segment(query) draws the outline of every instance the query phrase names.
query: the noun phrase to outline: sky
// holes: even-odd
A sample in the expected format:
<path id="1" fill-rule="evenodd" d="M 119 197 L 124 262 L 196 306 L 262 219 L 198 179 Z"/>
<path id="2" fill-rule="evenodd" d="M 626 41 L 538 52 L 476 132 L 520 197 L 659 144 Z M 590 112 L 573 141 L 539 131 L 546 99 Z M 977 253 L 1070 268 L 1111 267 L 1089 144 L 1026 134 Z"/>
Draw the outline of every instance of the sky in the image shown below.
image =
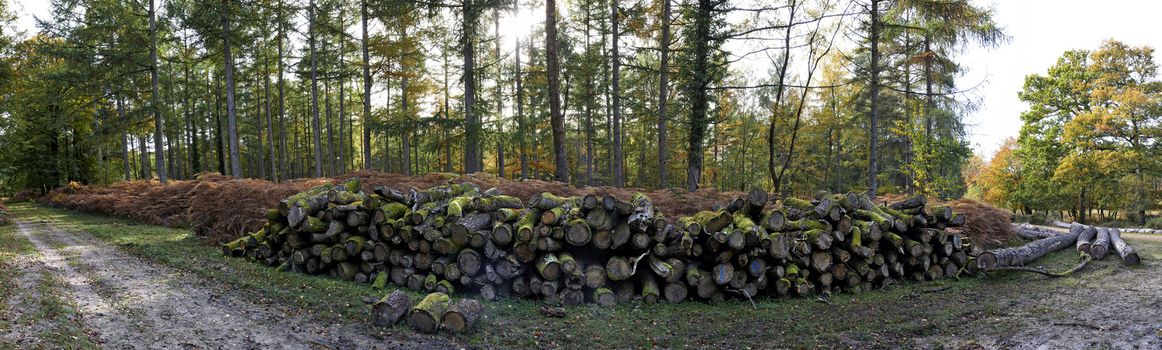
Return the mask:
<path id="1" fill-rule="evenodd" d="M 958 90 L 969 90 L 962 98 L 978 101 L 980 108 L 967 115 L 966 122 L 969 126 L 969 140 L 974 150 L 988 160 L 1006 138 L 1015 137 L 1021 126 L 1019 115 L 1028 107 L 1017 99 L 1017 92 L 1021 90 L 1025 76 L 1032 74 L 1044 74 L 1064 51 L 1075 49 L 1096 49 L 1105 40 L 1114 38 L 1135 46 L 1148 45 L 1162 50 L 1162 28 L 1157 17 L 1162 11 L 1162 1 L 1148 0 L 1106 0 L 1099 2 L 1079 0 L 972 0 L 976 5 L 995 9 L 994 20 L 1004 28 L 1011 40 L 995 48 L 966 47 L 957 60 L 968 70 L 958 81 Z M 30 33 L 35 31 L 35 17 L 48 17 L 49 0 L 9 0 L 18 16 L 17 28 Z M 502 30 L 527 32 L 529 25 L 540 20 L 541 13 L 525 10 L 510 21 L 502 21 Z"/>

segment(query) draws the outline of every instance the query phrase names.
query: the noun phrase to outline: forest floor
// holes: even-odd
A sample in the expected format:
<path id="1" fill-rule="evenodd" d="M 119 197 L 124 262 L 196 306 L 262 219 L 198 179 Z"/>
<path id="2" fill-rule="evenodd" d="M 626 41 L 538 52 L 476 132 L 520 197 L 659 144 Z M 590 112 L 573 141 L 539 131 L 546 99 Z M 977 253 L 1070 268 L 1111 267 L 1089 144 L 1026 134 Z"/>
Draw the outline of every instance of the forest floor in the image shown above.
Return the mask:
<path id="1" fill-rule="evenodd" d="M 1031 274 L 1005 273 L 923 283 L 903 283 L 856 295 L 845 294 L 826 297 L 704 303 L 567 307 L 564 320 L 539 316 L 536 301 L 508 300 L 487 303 L 488 317 L 467 335 L 419 335 L 403 326 L 372 328 L 362 298 L 375 292 L 368 286 L 313 276 L 285 273 L 241 259 L 222 258 L 220 248 L 203 243 L 188 230 L 141 225 L 126 220 L 82 214 L 23 203 L 10 204 L 14 224 L 0 227 L 0 348 L 204 349 L 208 348 L 379 349 L 414 348 L 851 348 L 1162 348 L 1162 256 L 1162 237 L 1123 235 L 1142 253 L 1143 266 L 1128 269 L 1115 258 L 1096 261 L 1072 277 L 1053 279 Z M 1076 262 L 1076 252 L 1065 250 L 1036 262 L 1051 269 L 1062 269 Z"/>

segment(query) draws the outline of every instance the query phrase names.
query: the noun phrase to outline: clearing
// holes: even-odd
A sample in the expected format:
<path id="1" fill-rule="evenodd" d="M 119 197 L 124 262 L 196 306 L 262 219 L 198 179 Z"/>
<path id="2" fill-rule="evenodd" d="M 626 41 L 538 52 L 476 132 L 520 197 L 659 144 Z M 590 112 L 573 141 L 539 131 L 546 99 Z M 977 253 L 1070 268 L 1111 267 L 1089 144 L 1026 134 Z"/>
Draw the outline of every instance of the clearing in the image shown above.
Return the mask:
<path id="1" fill-rule="evenodd" d="M 1160 348 L 1162 342 L 1162 241 L 1158 237 L 1124 234 L 1143 256 L 1142 267 L 1129 268 L 1112 258 L 1093 262 L 1083 271 L 1068 278 L 1050 279 L 1033 274 L 997 273 L 991 277 L 904 284 L 858 295 L 837 295 L 826 298 L 760 299 L 753 305 L 746 301 L 644 305 L 636 302 L 609 308 L 592 305 L 568 307 L 564 320 L 539 316 L 536 301 L 508 300 L 486 303 L 489 316 L 468 335 L 418 335 L 403 326 L 372 328 L 361 297 L 374 293 L 370 286 L 293 273 L 281 273 L 243 259 L 223 258 L 219 247 L 202 244 L 190 231 L 135 224 L 125 220 L 83 214 L 22 203 L 11 204 L 14 223 L 0 229 L 0 348 L 232 348 L 350 349 L 389 348 L 597 348 L 654 347 L 677 348 L 917 347 L 924 348 Z M 1037 262 L 1057 270 L 1075 262 L 1076 253 L 1066 249 Z"/>

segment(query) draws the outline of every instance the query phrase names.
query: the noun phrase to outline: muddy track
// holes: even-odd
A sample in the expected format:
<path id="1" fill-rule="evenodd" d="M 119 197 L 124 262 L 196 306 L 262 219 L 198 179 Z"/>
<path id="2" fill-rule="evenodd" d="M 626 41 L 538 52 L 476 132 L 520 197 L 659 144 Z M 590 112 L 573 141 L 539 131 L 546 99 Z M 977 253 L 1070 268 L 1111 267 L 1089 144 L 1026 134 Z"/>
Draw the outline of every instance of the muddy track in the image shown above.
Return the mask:
<path id="1" fill-rule="evenodd" d="M 75 301 L 79 314 L 92 341 L 103 348 L 118 349 L 360 349 L 413 347 L 417 345 L 372 338 L 348 325 L 320 325 L 313 321 L 291 315 L 290 311 L 269 305 L 259 305 L 232 293 L 215 290 L 208 283 L 175 270 L 146 261 L 108 245 L 85 233 L 63 231 L 46 222 L 33 223 L 17 221 L 20 232 L 33 243 L 40 253 L 38 259 L 47 271 L 58 272 L 68 290 L 68 297 Z"/>

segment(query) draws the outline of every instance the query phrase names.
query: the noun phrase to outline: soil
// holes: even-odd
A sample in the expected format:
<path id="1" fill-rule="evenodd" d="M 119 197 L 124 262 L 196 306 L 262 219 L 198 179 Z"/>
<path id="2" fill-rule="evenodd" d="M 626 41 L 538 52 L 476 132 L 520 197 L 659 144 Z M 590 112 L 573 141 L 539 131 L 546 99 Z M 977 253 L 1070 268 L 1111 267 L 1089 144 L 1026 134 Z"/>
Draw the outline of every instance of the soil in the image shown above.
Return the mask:
<path id="1" fill-rule="evenodd" d="M 211 283 L 141 259 L 83 233 L 63 231 L 49 224 L 17 221 L 20 232 L 34 244 L 40 254 L 21 264 L 29 270 L 20 280 L 21 288 L 9 302 L 18 305 L 33 305 L 24 301 L 39 297 L 35 288 L 24 288 L 36 284 L 36 278 L 43 269 L 59 274 L 68 290 L 66 298 L 73 300 L 90 340 L 102 348 L 117 349 L 382 349 L 414 348 L 422 345 L 376 337 L 343 324 L 322 325 L 294 316 L 292 312 L 269 304 L 256 303 L 236 294 L 214 289 Z M 30 345 L 36 342 L 34 329 L 16 330 L 7 335 L 17 344 Z M 24 307 L 9 308 L 14 319 L 35 311 Z M 439 344 L 427 344 L 422 346 L 447 347 Z"/>

